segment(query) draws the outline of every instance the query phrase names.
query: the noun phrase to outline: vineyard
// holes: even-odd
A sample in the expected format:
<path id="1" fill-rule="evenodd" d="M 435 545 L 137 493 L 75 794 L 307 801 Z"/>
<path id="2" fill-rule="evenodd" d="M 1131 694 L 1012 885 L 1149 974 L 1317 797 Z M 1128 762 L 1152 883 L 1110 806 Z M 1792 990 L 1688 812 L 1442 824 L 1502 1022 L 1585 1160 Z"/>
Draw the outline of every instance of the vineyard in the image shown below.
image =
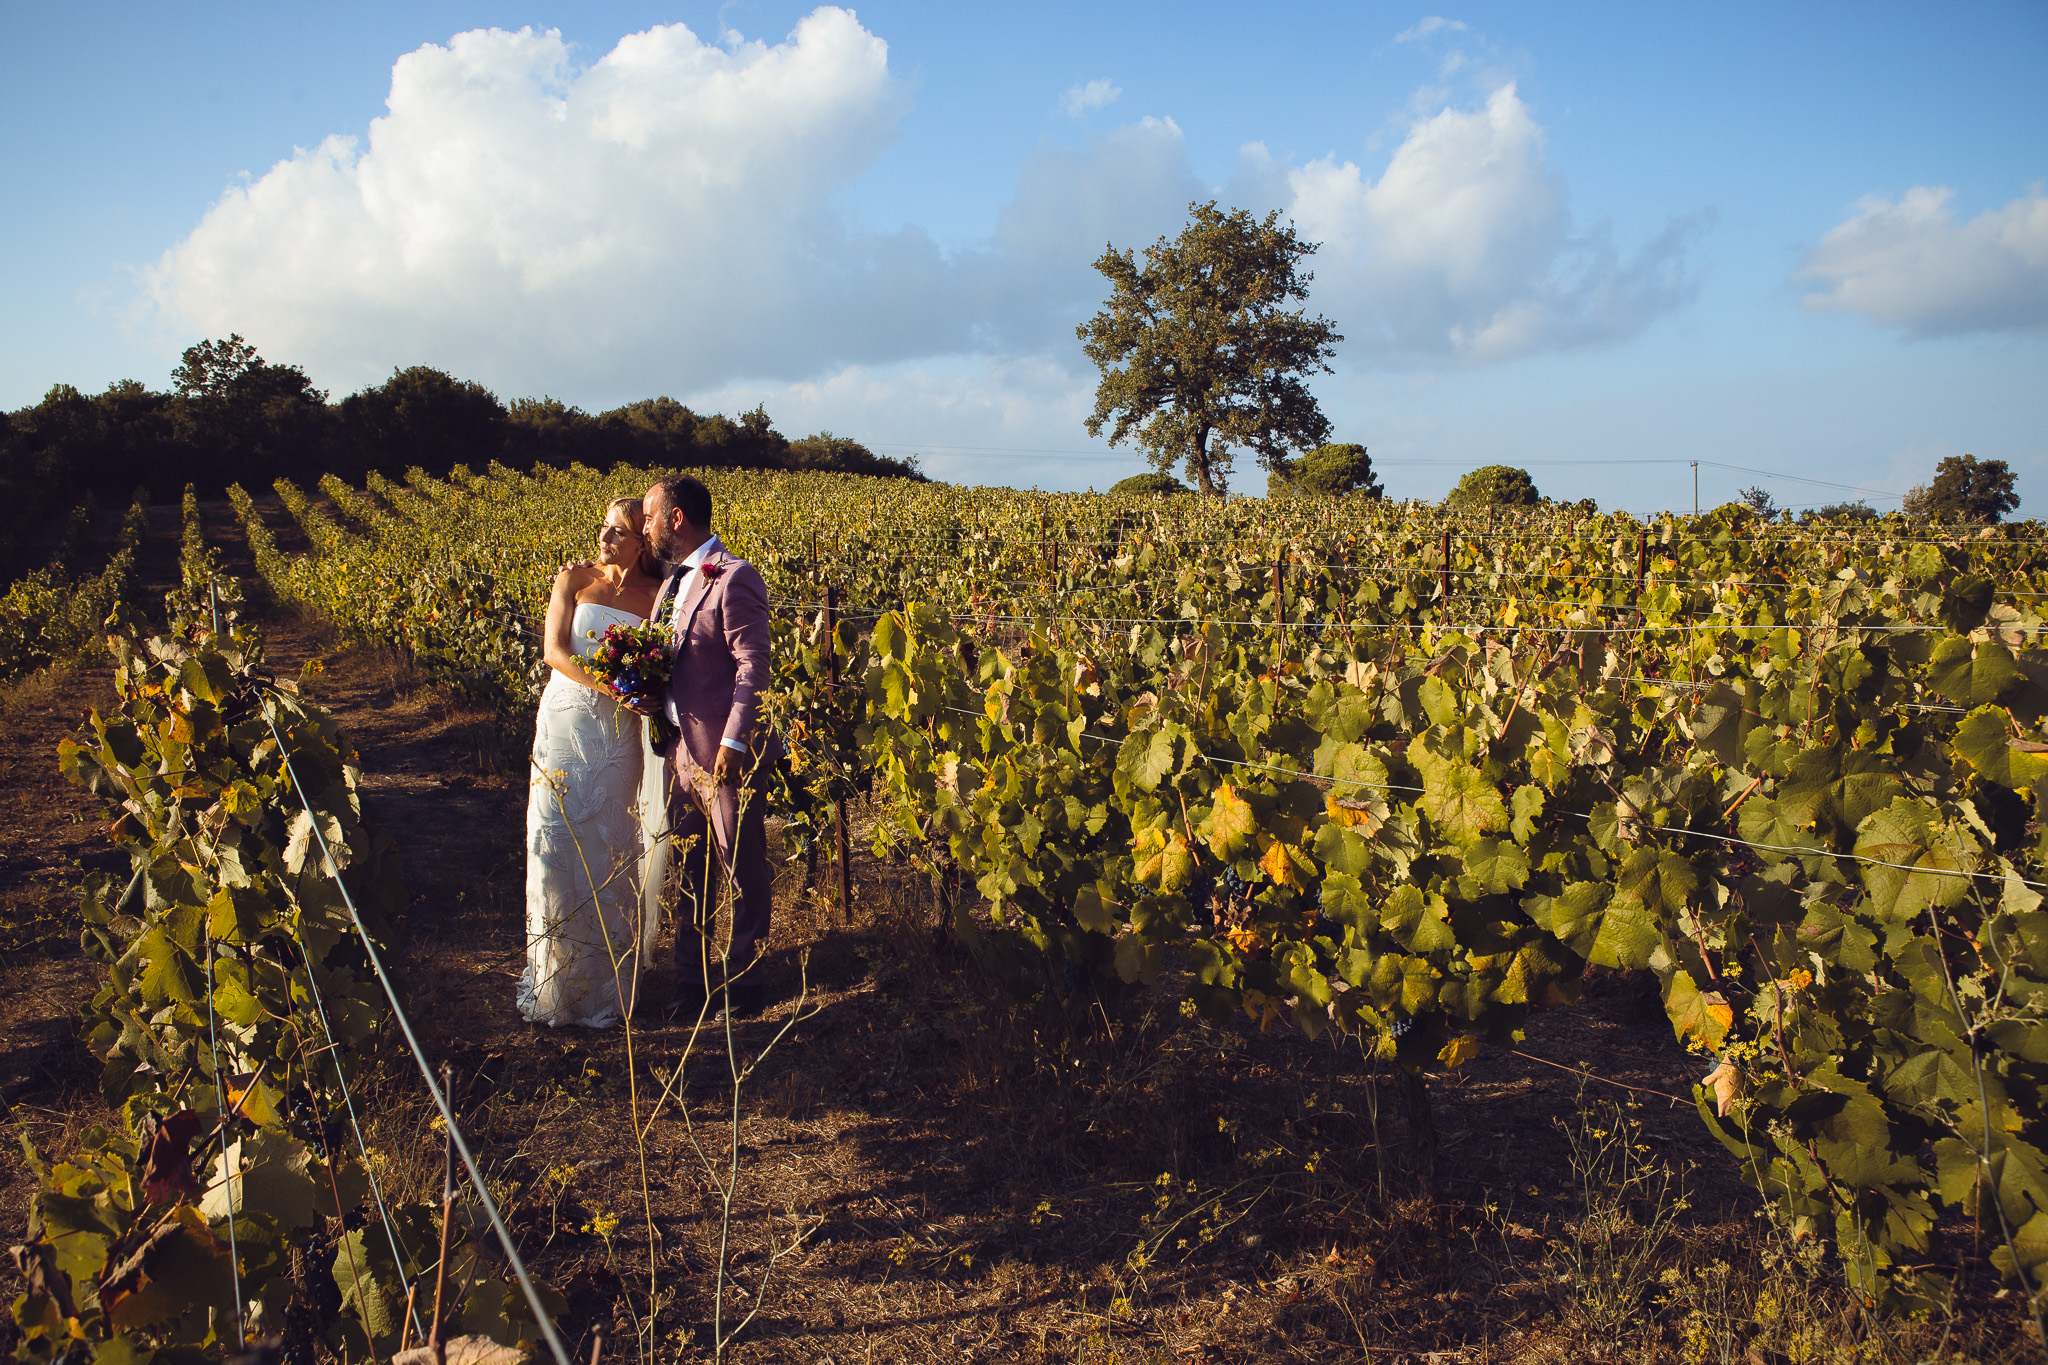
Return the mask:
<path id="1" fill-rule="evenodd" d="M 803 474 L 709 473 L 720 539 L 763 571 L 776 610 L 774 722 L 792 750 L 770 793 L 801 893 L 847 917 L 848 867 L 891 878 L 943 923 L 950 952 L 1032 1024 L 1034 1049 L 1115 1051 L 1137 1018 L 1251 1033 L 1283 1055 L 1347 1055 L 1403 1098 L 1406 1178 L 1441 1199 L 1457 1180 L 1431 1118 L 1431 1094 L 1619 979 L 1651 984 L 1673 1037 L 1697 1055 L 1696 1117 L 1794 1245 L 1826 1248 L 1863 1311 L 1904 1320 L 1949 1312 L 1974 1274 L 2037 1314 L 2048 1269 L 2048 908 L 2048 659 L 2041 642 L 2048 546 L 2034 527 L 1948 528 L 1898 519 L 1791 527 L 1732 506 L 1696 519 L 1474 511 L 1306 497 L 1261 501 L 1018 493 Z M 169 633 L 113 632 L 118 708 L 63 751 L 67 777 L 109 800 L 131 876 L 87 882 L 81 928 L 109 980 L 82 1015 L 116 1124 L 67 1161 L 37 1164 L 38 1220 L 21 1260 L 23 1359 L 219 1347 L 234 1320 L 274 1337 L 311 1306 L 309 1236 L 339 1289 L 317 1332 L 334 1352 L 381 1354 L 429 1336 L 416 1279 L 454 1263 L 452 1332 L 534 1346 L 560 1295 L 520 1296 L 479 1220 L 441 1250 L 442 1209 L 386 1201 L 350 1107 L 364 1085 L 398 1086 L 411 1063 L 374 963 L 405 898 L 356 796 L 355 755 L 323 712 L 269 672 L 189 499 Z M 604 504 L 653 476 L 572 468 L 276 486 L 296 552 L 245 489 L 230 494 L 262 592 L 397 658 L 494 722 L 517 754 L 543 674 L 537 628 L 556 566 L 584 556 Z M 2 667 L 30 670 L 58 648 L 30 631 L 57 568 L 13 591 Z M 1222 1214 L 1165 1174 L 1155 1212 L 1211 1234 Z M 1146 1233 L 1123 1264 L 1139 1276 L 1165 1243 Z M 739 1066 L 728 1109 L 738 1153 Z"/>

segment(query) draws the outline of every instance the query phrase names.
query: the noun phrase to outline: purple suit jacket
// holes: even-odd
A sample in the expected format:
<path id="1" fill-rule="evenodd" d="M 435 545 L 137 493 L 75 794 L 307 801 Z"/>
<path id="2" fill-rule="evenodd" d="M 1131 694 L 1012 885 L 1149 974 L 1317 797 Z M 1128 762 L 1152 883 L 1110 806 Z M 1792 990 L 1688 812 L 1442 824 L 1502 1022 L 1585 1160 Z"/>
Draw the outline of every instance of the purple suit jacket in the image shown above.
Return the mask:
<path id="1" fill-rule="evenodd" d="M 764 581 L 755 568 L 720 548 L 707 557 L 705 565 L 717 565 L 717 576 L 707 581 L 701 572 L 691 575 L 675 617 L 679 645 L 670 687 L 680 721 L 681 738 L 673 758 L 680 768 L 686 758 L 705 771 L 714 767 L 721 740 L 729 738 L 747 746 L 755 759 L 767 759 L 770 736 L 760 731 L 757 705 L 771 678 L 771 645 L 768 601 Z M 665 590 L 663 607 L 672 599 Z"/>

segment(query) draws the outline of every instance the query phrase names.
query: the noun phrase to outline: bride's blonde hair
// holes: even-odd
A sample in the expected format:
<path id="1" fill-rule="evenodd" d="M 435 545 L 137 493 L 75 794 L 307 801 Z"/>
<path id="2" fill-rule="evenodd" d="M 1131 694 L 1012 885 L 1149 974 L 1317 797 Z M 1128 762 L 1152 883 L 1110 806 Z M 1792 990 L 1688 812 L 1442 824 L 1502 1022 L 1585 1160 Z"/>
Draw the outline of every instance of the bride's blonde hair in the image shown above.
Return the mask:
<path id="1" fill-rule="evenodd" d="M 651 577 L 659 578 L 661 574 L 661 563 L 653 554 L 644 528 L 644 504 L 642 498 L 635 496 L 622 496 L 613 499 L 607 507 L 607 519 L 611 511 L 623 509 L 636 537 L 640 538 L 641 546 L 636 564 L 639 570 Z"/>

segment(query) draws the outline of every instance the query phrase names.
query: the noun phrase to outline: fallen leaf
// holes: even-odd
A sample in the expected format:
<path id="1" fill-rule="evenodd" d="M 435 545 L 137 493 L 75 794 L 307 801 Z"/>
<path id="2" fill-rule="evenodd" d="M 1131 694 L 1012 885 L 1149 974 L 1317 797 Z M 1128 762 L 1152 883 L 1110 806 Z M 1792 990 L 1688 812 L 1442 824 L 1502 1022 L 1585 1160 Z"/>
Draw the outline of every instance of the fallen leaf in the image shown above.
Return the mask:
<path id="1" fill-rule="evenodd" d="M 445 1344 L 447 1365 L 519 1365 L 528 1359 L 527 1352 L 521 1348 L 504 1346 L 485 1336 L 471 1335 L 450 1339 Z M 392 1365 L 435 1365 L 435 1352 L 429 1344 L 395 1354 L 392 1358 Z"/>

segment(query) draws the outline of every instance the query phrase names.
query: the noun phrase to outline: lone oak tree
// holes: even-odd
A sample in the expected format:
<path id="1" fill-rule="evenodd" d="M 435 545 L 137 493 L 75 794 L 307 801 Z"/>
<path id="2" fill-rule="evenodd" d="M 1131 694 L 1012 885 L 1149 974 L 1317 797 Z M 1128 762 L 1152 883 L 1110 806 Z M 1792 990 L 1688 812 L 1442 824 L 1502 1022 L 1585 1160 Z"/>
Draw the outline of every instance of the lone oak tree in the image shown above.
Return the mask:
<path id="1" fill-rule="evenodd" d="M 1300 376 L 1322 370 L 1342 337 L 1327 320 L 1286 306 L 1305 299 L 1312 275 L 1296 268 L 1319 244 L 1302 242 L 1273 212 L 1260 221 L 1241 208 L 1224 215 L 1213 202 L 1190 205 L 1191 221 L 1175 241 L 1163 237 L 1138 258 L 1111 245 L 1094 265 L 1113 285 L 1107 306 L 1076 332 L 1102 373 L 1093 413 L 1084 424 L 1092 436 L 1110 424 L 1112 446 L 1134 435 L 1157 471 L 1170 474 L 1177 460 L 1202 494 L 1222 493 L 1227 485 L 1233 444 L 1253 449 L 1268 470 L 1283 464 L 1288 450 L 1315 447 L 1327 440 L 1330 426 Z"/>

